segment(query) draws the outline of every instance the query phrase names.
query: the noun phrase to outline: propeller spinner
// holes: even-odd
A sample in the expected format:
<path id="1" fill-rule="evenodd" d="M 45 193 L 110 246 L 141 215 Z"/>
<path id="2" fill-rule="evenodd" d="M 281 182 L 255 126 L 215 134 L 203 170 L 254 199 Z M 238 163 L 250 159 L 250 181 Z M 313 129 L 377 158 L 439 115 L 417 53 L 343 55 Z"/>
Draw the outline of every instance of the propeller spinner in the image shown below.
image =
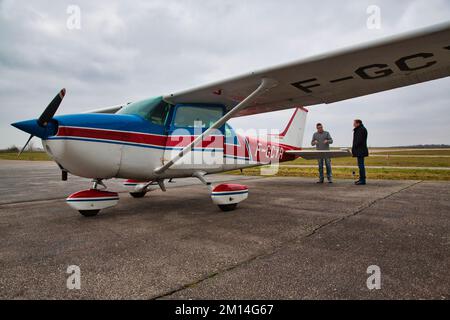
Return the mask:
<path id="1" fill-rule="evenodd" d="M 44 111 L 37 120 L 26 121 L 13 124 L 12 125 L 26 132 L 30 133 L 30 136 L 26 143 L 20 151 L 18 155 L 19 157 L 27 146 L 31 140 L 35 136 L 34 132 L 37 132 L 36 124 L 42 128 L 46 128 L 50 122 L 57 111 L 66 93 L 66 89 L 64 88 L 60 90 L 60 91 L 49 104 Z"/>

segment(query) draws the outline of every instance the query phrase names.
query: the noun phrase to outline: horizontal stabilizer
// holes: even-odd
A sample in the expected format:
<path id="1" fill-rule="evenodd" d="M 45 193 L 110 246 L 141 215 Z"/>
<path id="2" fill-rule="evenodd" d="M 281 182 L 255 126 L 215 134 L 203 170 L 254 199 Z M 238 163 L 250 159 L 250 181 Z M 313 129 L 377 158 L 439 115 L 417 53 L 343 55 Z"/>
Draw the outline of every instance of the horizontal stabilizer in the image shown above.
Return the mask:
<path id="1" fill-rule="evenodd" d="M 324 158 L 350 157 L 353 155 L 349 149 L 342 149 L 340 150 L 292 150 L 284 151 L 289 154 L 293 154 L 297 156 L 299 156 L 307 160 L 319 159 Z"/>

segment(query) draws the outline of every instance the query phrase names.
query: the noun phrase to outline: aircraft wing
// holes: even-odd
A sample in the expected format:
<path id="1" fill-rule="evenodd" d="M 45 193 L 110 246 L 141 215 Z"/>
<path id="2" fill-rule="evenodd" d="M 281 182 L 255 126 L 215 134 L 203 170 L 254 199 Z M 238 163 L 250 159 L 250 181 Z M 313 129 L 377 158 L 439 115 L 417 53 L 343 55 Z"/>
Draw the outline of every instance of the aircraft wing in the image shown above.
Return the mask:
<path id="1" fill-rule="evenodd" d="M 194 89 L 167 95 L 163 98 L 170 103 L 217 103 L 224 104 L 230 110 L 257 88 L 263 78 L 274 79 L 277 85 L 238 112 L 233 116 L 242 116 L 290 108 L 297 106 L 308 106 L 325 103 L 330 103 L 445 77 L 450 76 L 450 22 L 400 36 L 389 38 L 384 40 L 326 54 L 264 70 L 253 72 L 231 79 L 210 84 Z"/>
<path id="2" fill-rule="evenodd" d="M 353 155 L 349 149 L 342 149 L 340 150 L 292 150 L 284 151 L 287 153 L 296 155 L 307 160 L 319 159 L 324 158 L 350 157 Z"/>
<path id="3" fill-rule="evenodd" d="M 91 110 L 86 111 L 83 113 L 107 113 L 114 114 L 128 104 L 118 104 L 120 105 L 116 105 L 107 107 L 99 108 Z"/>

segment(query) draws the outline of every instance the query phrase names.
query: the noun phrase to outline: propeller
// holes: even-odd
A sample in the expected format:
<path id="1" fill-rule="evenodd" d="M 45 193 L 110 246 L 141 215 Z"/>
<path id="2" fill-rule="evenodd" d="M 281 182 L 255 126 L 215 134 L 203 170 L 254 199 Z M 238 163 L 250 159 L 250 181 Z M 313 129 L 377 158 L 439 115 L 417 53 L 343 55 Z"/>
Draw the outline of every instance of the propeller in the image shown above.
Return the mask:
<path id="1" fill-rule="evenodd" d="M 64 88 L 60 90 L 60 91 L 49 104 L 44 111 L 40 116 L 37 121 L 38 125 L 45 128 L 52 119 L 59 107 L 66 93 L 66 89 Z M 20 151 L 18 155 L 18 158 L 26 148 L 29 143 L 34 136 L 32 133 L 26 143 Z"/>
<path id="2" fill-rule="evenodd" d="M 20 156 L 23 152 L 31 140 L 31 139 L 35 136 L 31 135 L 30 136 L 25 144 L 18 154 L 18 157 L 20 157 Z"/>

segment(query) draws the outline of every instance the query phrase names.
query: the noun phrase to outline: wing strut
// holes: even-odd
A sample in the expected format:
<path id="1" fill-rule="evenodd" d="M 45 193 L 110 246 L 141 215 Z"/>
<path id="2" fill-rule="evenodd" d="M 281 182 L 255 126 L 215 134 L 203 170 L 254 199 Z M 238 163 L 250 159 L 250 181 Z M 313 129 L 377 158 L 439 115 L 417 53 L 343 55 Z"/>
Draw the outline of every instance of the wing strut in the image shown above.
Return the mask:
<path id="1" fill-rule="evenodd" d="M 193 149 L 195 145 L 201 141 L 206 137 L 214 130 L 219 128 L 222 126 L 237 113 L 255 100 L 258 97 L 264 93 L 275 87 L 278 83 L 276 80 L 268 78 L 263 78 L 259 86 L 249 95 L 232 109 L 210 127 L 202 134 L 195 138 L 193 142 L 192 142 L 182 150 L 175 156 L 164 165 L 155 169 L 154 172 L 159 175 L 168 169 L 180 159 L 187 154 Z"/>

